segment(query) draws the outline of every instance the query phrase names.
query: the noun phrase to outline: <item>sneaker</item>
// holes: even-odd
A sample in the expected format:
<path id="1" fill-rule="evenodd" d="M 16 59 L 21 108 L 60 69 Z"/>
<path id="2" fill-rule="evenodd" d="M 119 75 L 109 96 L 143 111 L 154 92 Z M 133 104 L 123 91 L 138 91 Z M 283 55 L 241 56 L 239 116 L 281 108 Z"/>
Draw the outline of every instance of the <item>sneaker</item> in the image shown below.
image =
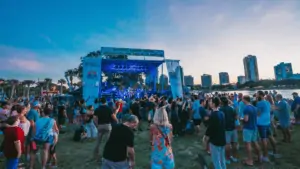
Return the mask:
<path id="1" fill-rule="evenodd" d="M 233 157 L 232 155 L 231 158 L 230 156 L 231 161 L 236 162 L 234 163 L 238 162 L 238 159 Z"/>

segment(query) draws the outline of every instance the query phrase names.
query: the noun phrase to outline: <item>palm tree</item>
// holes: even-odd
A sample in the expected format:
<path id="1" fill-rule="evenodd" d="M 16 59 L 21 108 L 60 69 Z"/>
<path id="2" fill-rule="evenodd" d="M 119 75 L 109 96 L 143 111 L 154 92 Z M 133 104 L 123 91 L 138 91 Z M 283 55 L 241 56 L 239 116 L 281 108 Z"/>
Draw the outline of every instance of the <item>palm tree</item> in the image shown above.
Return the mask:
<path id="1" fill-rule="evenodd" d="M 64 79 L 60 79 L 61 80 L 58 80 L 59 85 L 60 83 L 60 94 L 64 93 L 63 92 L 63 85 L 66 84 L 66 80 Z"/>
<path id="2" fill-rule="evenodd" d="M 40 81 L 38 82 L 37 83 L 37 87 L 40 88 L 40 94 L 42 94 L 43 90 L 44 87 L 46 83 L 44 82 L 46 81 Z"/>
<path id="3" fill-rule="evenodd" d="M 12 97 L 14 96 L 16 87 L 19 83 L 20 82 L 16 79 L 12 79 L 8 80 L 8 81 L 11 86 L 11 91 L 10 98 L 14 98 Z"/>
<path id="4" fill-rule="evenodd" d="M 73 75 L 73 77 L 78 77 L 79 73 L 79 70 L 76 68 L 75 67 L 72 71 Z M 74 81 L 71 81 L 71 85 L 73 82 Z M 73 79 L 72 78 L 72 80 L 73 80 Z"/>
<path id="5" fill-rule="evenodd" d="M 49 90 L 49 86 L 51 85 L 52 79 L 50 78 L 45 78 L 46 87 L 47 93 Z"/>
<path id="6" fill-rule="evenodd" d="M 70 69 L 65 72 L 66 77 L 69 77 L 71 87 L 72 85 L 73 87 L 73 78 L 74 74 L 73 69 Z"/>
<path id="7" fill-rule="evenodd" d="M 25 80 L 21 83 L 27 87 L 26 97 L 29 98 L 30 93 L 30 89 L 31 85 L 35 84 L 35 81 L 31 80 Z"/>
<path id="8" fill-rule="evenodd" d="M 81 80 L 82 80 L 83 72 L 83 65 L 82 60 L 77 69 L 78 71 L 77 78 Z"/>

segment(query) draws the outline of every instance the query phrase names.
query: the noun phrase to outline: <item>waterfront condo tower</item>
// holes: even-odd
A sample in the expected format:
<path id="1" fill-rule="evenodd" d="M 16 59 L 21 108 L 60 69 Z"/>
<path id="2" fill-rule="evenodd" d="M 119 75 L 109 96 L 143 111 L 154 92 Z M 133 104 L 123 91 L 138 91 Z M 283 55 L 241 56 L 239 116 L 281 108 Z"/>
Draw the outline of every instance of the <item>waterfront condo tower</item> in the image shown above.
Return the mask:
<path id="1" fill-rule="evenodd" d="M 189 75 L 188 76 L 184 76 L 185 87 L 186 86 L 194 86 L 194 80 L 193 76 Z"/>
<path id="2" fill-rule="evenodd" d="M 212 76 L 207 74 L 203 74 L 201 77 L 202 87 L 211 87 L 212 85 Z"/>
<path id="3" fill-rule="evenodd" d="M 292 64 L 290 63 L 286 63 L 282 62 L 278 64 L 279 65 L 274 66 L 274 72 L 276 80 L 281 80 L 291 78 L 293 77 L 293 73 Z"/>
<path id="4" fill-rule="evenodd" d="M 219 79 L 220 85 L 230 84 L 228 83 L 230 83 L 229 76 L 228 72 L 220 72 L 219 75 Z"/>
<path id="5" fill-rule="evenodd" d="M 254 81 L 254 82 L 259 80 L 259 76 L 258 69 L 257 60 L 256 56 L 252 55 L 249 55 L 247 56 L 243 59 L 245 75 L 246 81 Z"/>

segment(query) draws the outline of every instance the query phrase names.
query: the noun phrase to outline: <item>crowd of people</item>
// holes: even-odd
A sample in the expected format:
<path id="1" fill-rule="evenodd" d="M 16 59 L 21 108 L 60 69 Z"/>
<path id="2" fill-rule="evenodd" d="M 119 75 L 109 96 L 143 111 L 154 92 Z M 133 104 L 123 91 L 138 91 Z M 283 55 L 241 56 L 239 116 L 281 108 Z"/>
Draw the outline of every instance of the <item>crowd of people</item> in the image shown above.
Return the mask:
<path id="1" fill-rule="evenodd" d="M 263 163 L 269 161 L 269 156 L 280 158 L 275 138 L 279 126 L 283 136 L 282 141 L 288 144 L 292 142 L 291 127 L 295 116 L 295 123 L 299 122 L 300 100 L 298 93 L 293 93 L 294 100 L 287 100 L 280 94 L 263 91 L 258 91 L 255 95 L 251 96 L 233 93 L 223 93 L 187 95 L 182 98 L 172 98 L 165 96 L 159 97 L 155 95 L 139 99 L 134 98 L 123 100 L 105 99 L 107 98 L 96 99 L 94 105 L 86 105 L 84 100 L 77 101 L 73 104 L 69 103 L 60 103 L 56 100 L 41 101 L 37 99 L 32 100 L 18 99 L 1 103 L 0 116 L 0 126 L 4 136 L 4 140 L 1 145 L 1 151 L 6 160 L 6 169 L 24 168 L 26 164 L 31 169 L 35 166 L 37 156 L 41 155 L 41 165 L 43 169 L 47 166 L 57 167 L 56 146 L 59 142 L 59 137 L 67 123 L 72 124 L 79 127 L 74 134 L 74 141 L 83 141 L 87 139 L 95 139 L 94 159 L 101 164 L 103 169 L 126 169 L 135 167 L 134 132 L 149 130 L 149 146 L 151 146 L 151 169 L 175 169 L 175 161 L 172 150 L 172 141 L 178 137 L 182 137 L 186 134 L 195 134 L 200 137 L 201 130 L 206 130 L 203 139 L 203 146 L 210 155 L 215 169 L 225 169 L 229 164 L 241 161 L 244 165 L 253 166 L 255 161 Z M 243 140 L 247 157 L 243 160 L 238 158 L 239 138 Z M 148 122 L 147 129 L 140 124 L 144 121 Z M 252 144 L 255 150 L 256 158 L 252 157 Z M 268 153 L 269 142 L 273 151 Z M 105 145 L 104 149 L 100 151 L 101 144 Z"/>

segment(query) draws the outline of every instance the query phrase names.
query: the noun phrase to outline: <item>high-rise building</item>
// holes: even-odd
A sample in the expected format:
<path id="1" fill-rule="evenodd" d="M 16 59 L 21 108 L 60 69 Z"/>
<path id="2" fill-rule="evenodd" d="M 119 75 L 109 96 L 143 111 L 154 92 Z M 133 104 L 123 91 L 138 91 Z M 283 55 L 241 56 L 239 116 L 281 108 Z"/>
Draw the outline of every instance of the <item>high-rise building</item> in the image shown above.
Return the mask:
<path id="1" fill-rule="evenodd" d="M 211 87 L 212 85 L 212 76 L 207 74 L 203 74 L 201 77 L 202 87 Z"/>
<path id="2" fill-rule="evenodd" d="M 229 74 L 226 72 L 220 72 L 219 75 L 219 79 L 220 85 L 229 84 L 230 83 L 229 78 Z"/>
<path id="3" fill-rule="evenodd" d="M 300 80 L 300 74 L 298 73 L 294 74 L 293 75 L 291 78 L 292 79 L 296 79 Z"/>
<path id="4" fill-rule="evenodd" d="M 194 84 L 194 80 L 193 76 L 189 75 L 188 76 L 184 76 L 185 87 L 186 86 L 193 86 Z"/>
<path id="5" fill-rule="evenodd" d="M 237 78 L 237 82 L 240 84 L 244 84 L 246 81 L 245 76 L 238 76 Z"/>
<path id="6" fill-rule="evenodd" d="M 246 81 L 258 81 L 259 79 L 259 74 L 258 69 L 257 60 L 256 56 L 252 55 L 249 55 L 247 56 L 243 59 L 245 75 Z"/>
<path id="7" fill-rule="evenodd" d="M 291 78 L 293 77 L 293 73 L 292 64 L 290 63 L 286 63 L 282 62 L 278 64 L 279 65 L 274 66 L 274 72 L 276 81 L 277 80 L 281 80 Z"/>
<path id="8" fill-rule="evenodd" d="M 167 76 L 163 74 L 160 76 L 159 83 L 160 84 L 164 83 L 162 84 L 167 85 L 168 85 L 169 81 Z"/>

